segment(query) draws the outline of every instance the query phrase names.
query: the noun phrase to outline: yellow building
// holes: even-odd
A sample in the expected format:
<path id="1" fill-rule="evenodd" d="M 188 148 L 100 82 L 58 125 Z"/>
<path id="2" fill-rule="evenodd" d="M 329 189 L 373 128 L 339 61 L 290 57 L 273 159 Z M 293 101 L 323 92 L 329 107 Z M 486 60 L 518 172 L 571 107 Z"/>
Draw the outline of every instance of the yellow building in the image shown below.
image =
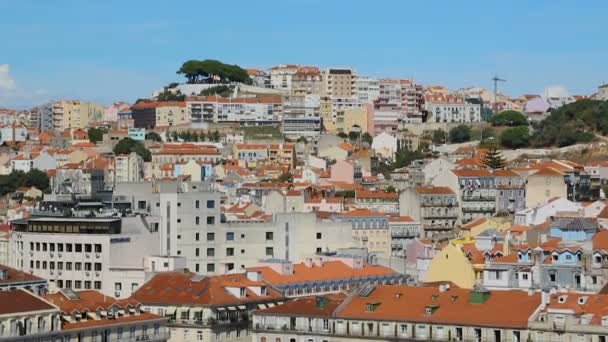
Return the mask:
<path id="1" fill-rule="evenodd" d="M 185 124 L 190 123 L 187 113 L 186 109 L 185 102 L 161 102 L 156 108 L 155 112 L 156 118 L 155 127 L 159 127 L 176 126 Z"/>
<path id="2" fill-rule="evenodd" d="M 480 233 L 486 230 L 491 228 L 496 230 L 502 232 L 506 231 L 510 229 L 511 223 L 508 218 L 504 217 L 498 217 L 486 218 L 482 217 L 474 220 L 460 227 L 460 236 L 467 238 L 474 238 Z"/>
<path id="3" fill-rule="evenodd" d="M 550 199 L 556 197 L 567 198 L 567 186 L 564 181 L 564 173 L 552 168 L 548 167 L 546 168 L 542 168 L 528 177 L 526 187 L 526 207 L 530 209 L 546 202 Z"/>
<path id="4" fill-rule="evenodd" d="M 462 288 L 469 289 L 475 285 L 476 279 L 480 279 L 483 267 L 484 260 L 482 252 L 477 250 L 474 243 L 467 243 L 449 242 L 443 249 L 443 250 L 432 259 L 426 272 L 424 281 L 428 283 L 449 281 Z"/>
<path id="5" fill-rule="evenodd" d="M 350 132 L 356 126 L 360 128 L 362 133 L 366 132 L 370 132 L 369 125 L 369 116 L 367 106 L 362 108 L 358 108 L 346 110 L 342 113 L 343 115 L 338 118 L 337 126 L 337 130 L 346 133 Z"/>
<path id="6" fill-rule="evenodd" d="M 53 126 L 54 130 L 62 131 L 66 129 L 75 128 L 88 128 L 92 122 L 99 121 L 103 118 L 105 111 L 104 107 L 99 104 L 75 100 L 62 100 L 54 103 L 52 108 Z"/>

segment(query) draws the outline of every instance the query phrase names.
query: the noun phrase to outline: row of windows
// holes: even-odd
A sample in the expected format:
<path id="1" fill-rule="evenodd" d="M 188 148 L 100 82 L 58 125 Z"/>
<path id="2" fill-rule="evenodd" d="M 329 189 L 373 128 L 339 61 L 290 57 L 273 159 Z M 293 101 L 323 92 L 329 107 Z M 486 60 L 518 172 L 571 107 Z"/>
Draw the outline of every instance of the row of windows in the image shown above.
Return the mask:
<path id="1" fill-rule="evenodd" d="M 67 280 L 59 279 L 55 281 L 58 288 L 68 288 L 77 290 L 84 289 L 92 289 L 92 285 L 95 290 L 101 290 L 102 286 L 102 282 L 100 281 L 85 281 L 77 280 L 71 281 L 73 280 Z M 84 288 L 83 286 L 84 283 Z"/>
<path id="2" fill-rule="evenodd" d="M 206 208 L 209 209 L 214 209 L 215 207 L 215 200 L 207 200 L 206 203 Z M 147 205 L 146 201 L 138 201 L 138 208 L 141 209 L 146 209 Z M 195 209 L 200 209 L 200 200 L 195 200 L 194 207 L 195 205 Z M 160 202 L 156 202 L 156 207 L 160 207 Z M 181 202 L 178 202 L 176 206 L 181 207 Z"/>
<path id="3" fill-rule="evenodd" d="M 84 244 L 78 243 L 74 244 L 68 243 L 50 243 L 42 242 L 44 243 L 36 242 L 30 242 L 30 251 L 40 251 L 47 252 L 45 251 L 54 252 L 71 252 L 82 253 L 84 245 L 84 253 L 92 253 L 94 249 L 95 253 L 102 253 L 102 244 Z"/>
<path id="4" fill-rule="evenodd" d="M 72 269 L 76 271 L 81 271 L 84 263 L 84 271 L 92 271 L 93 266 L 95 271 L 102 271 L 102 263 L 93 263 L 69 262 L 65 262 L 65 271 L 71 271 Z M 59 262 L 49 261 L 51 262 L 36 260 L 30 260 L 30 268 L 34 269 L 64 270 L 64 262 Z"/>
<path id="5" fill-rule="evenodd" d="M 266 256 L 273 257 L 274 255 L 274 251 L 273 247 L 266 247 L 265 251 L 266 255 Z M 209 257 L 214 257 L 215 255 L 215 248 L 207 248 L 206 251 L 206 256 Z M 235 254 L 234 248 L 230 247 L 226 248 L 226 252 L 225 255 L 228 256 L 234 256 Z M 195 256 L 198 257 L 200 256 L 200 248 L 195 248 Z M 245 254 L 245 249 L 241 249 L 240 252 L 241 254 Z"/>

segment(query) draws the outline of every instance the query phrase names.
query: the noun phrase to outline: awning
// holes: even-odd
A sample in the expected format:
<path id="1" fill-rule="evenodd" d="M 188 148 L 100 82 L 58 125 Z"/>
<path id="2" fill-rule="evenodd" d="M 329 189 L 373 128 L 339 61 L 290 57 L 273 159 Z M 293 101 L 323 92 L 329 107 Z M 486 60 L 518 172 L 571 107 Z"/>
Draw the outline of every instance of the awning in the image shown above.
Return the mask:
<path id="1" fill-rule="evenodd" d="M 227 308 L 229 309 L 227 310 L 232 311 L 236 311 L 236 307 L 231 306 Z"/>
<path id="2" fill-rule="evenodd" d="M 270 308 L 274 307 L 276 305 L 273 303 L 267 303 L 267 306 Z"/>
<path id="3" fill-rule="evenodd" d="M 261 309 L 265 309 L 266 307 L 266 305 L 264 304 L 258 304 L 258 308 Z"/>
<path id="4" fill-rule="evenodd" d="M 94 312 L 87 312 L 87 316 L 92 319 L 95 320 L 100 320 L 100 317 Z"/>
<path id="5" fill-rule="evenodd" d="M 246 308 L 246 306 L 244 305 L 239 305 L 238 308 L 240 310 L 245 310 Z"/>
<path id="6" fill-rule="evenodd" d="M 170 306 L 165 309 L 165 315 L 168 316 L 173 315 L 175 313 L 176 309 L 176 307 L 174 306 Z M 119 311 L 120 313 L 120 310 Z"/>
<path id="7" fill-rule="evenodd" d="M 63 318 L 62 319 L 68 322 L 69 323 L 73 322 L 72 321 L 72 317 L 69 315 L 65 315 L 61 317 Z"/>

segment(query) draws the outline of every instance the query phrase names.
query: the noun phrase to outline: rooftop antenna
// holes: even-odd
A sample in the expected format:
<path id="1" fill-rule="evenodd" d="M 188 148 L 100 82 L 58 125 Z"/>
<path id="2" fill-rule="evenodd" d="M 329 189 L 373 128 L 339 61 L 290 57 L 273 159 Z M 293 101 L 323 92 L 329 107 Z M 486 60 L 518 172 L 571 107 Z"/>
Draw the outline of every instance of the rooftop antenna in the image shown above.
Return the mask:
<path id="1" fill-rule="evenodd" d="M 497 111 L 498 91 L 498 83 L 501 82 L 506 82 L 506 80 L 504 79 L 499 78 L 497 74 L 496 73 L 492 79 L 492 80 L 494 84 L 494 95 L 493 112 L 496 113 Z"/>

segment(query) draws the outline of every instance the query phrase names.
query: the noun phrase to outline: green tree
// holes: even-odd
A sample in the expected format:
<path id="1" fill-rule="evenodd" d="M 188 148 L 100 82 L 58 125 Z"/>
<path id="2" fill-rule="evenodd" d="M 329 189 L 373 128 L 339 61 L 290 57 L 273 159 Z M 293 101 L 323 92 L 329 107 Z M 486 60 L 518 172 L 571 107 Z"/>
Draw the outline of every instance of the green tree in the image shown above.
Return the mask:
<path id="1" fill-rule="evenodd" d="M 46 193 L 50 192 L 50 183 L 48 175 L 44 172 L 33 168 L 30 172 L 26 173 L 22 171 L 14 171 L 7 175 L 0 175 L 0 196 L 3 196 L 9 193 L 13 193 L 18 188 L 22 186 L 32 187 L 32 186 Z"/>
<path id="2" fill-rule="evenodd" d="M 437 129 L 432 132 L 432 134 L 431 139 L 433 143 L 437 145 L 446 143 L 446 134 L 444 130 L 440 129 Z"/>
<path id="3" fill-rule="evenodd" d="M 390 193 L 396 193 L 397 191 L 395 187 L 391 185 L 390 185 L 385 188 L 385 192 Z"/>
<path id="4" fill-rule="evenodd" d="M 207 140 L 207 136 L 206 136 L 204 131 L 201 131 L 199 135 L 199 139 L 202 143 L 203 142 Z"/>
<path id="5" fill-rule="evenodd" d="M 151 161 L 151 152 L 147 149 L 145 147 L 142 143 L 134 140 L 130 138 L 124 138 L 117 143 L 113 150 L 116 155 L 121 154 L 126 154 L 134 152 L 141 156 L 144 161 L 147 162 Z"/>
<path id="6" fill-rule="evenodd" d="M 207 60 L 190 60 L 182 64 L 177 73 L 185 76 L 188 83 L 225 83 L 238 82 L 248 84 L 254 83 L 245 70 L 236 65 L 228 65 L 216 60 Z"/>
<path id="7" fill-rule="evenodd" d="M 530 136 L 528 126 L 519 126 L 506 129 L 500 136 L 500 141 L 501 145 L 505 147 L 514 149 L 526 147 L 529 145 Z"/>
<path id="8" fill-rule="evenodd" d="M 361 137 L 362 141 L 368 143 L 371 147 L 371 145 L 373 141 L 373 137 L 367 132 L 364 132 Z"/>
<path id="9" fill-rule="evenodd" d="M 180 92 L 182 91 L 177 90 L 174 92 L 170 90 L 165 87 L 164 90 L 157 95 L 156 98 L 157 101 L 184 101 L 185 99 L 185 95 Z"/>
<path id="10" fill-rule="evenodd" d="M 280 175 L 276 180 L 276 182 L 283 183 L 289 183 L 293 182 L 293 176 L 289 173 L 288 172 Z"/>
<path id="11" fill-rule="evenodd" d="M 469 126 L 465 125 L 458 125 L 450 130 L 450 135 L 449 133 L 450 141 L 453 143 L 461 143 L 470 141 L 471 137 L 471 129 Z"/>
<path id="12" fill-rule="evenodd" d="M 360 136 L 360 132 L 350 131 L 348 135 L 348 136 L 351 141 L 355 141 L 358 140 L 359 136 Z"/>
<path id="13" fill-rule="evenodd" d="M 148 132 L 147 134 L 146 132 L 145 139 L 148 140 L 149 140 L 157 142 L 162 142 L 162 138 L 161 137 L 158 133 L 154 132 Z"/>
<path id="14" fill-rule="evenodd" d="M 485 155 L 483 159 L 483 164 L 487 167 L 493 169 L 503 169 L 506 165 L 506 160 L 494 144 Z"/>
<path id="15" fill-rule="evenodd" d="M 511 110 L 506 110 L 495 114 L 490 117 L 490 121 L 493 125 L 498 126 L 515 126 L 528 125 L 528 120 L 526 116 L 519 111 Z"/>
<path id="16" fill-rule="evenodd" d="M 343 139 L 349 138 L 348 137 L 348 135 L 347 134 L 343 132 L 340 132 L 336 135 L 339 137 Z"/>
<path id="17" fill-rule="evenodd" d="M 103 140 L 103 138 L 104 130 L 103 130 L 99 128 L 94 128 L 92 127 L 88 129 L 88 133 L 89 141 L 95 143 Z"/>
<path id="18" fill-rule="evenodd" d="M 211 140 L 214 142 L 219 142 L 220 140 L 220 134 L 218 130 L 216 130 L 212 133 L 211 138 Z"/>
<path id="19" fill-rule="evenodd" d="M 415 160 L 424 159 L 425 155 L 420 151 L 411 151 L 407 148 L 403 148 L 398 150 L 396 154 L 394 166 L 395 168 L 399 168 L 409 166 L 411 162 Z"/>

